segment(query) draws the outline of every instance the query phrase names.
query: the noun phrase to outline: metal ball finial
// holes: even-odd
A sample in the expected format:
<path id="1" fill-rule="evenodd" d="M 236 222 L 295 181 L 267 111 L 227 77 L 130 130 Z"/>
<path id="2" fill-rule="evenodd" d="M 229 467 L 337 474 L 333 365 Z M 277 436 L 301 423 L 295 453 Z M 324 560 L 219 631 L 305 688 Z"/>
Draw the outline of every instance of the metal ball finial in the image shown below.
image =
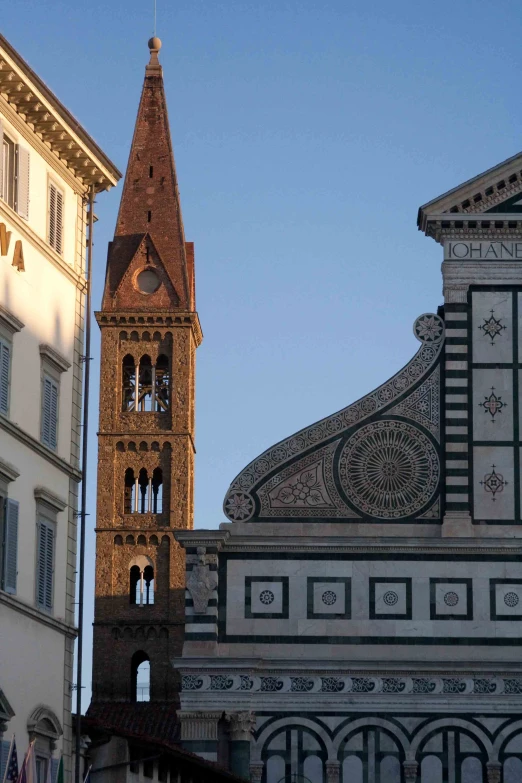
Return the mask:
<path id="1" fill-rule="evenodd" d="M 150 38 L 148 42 L 148 46 L 149 50 L 153 50 L 158 51 L 161 49 L 162 43 L 159 37 L 153 36 L 155 37 Z"/>

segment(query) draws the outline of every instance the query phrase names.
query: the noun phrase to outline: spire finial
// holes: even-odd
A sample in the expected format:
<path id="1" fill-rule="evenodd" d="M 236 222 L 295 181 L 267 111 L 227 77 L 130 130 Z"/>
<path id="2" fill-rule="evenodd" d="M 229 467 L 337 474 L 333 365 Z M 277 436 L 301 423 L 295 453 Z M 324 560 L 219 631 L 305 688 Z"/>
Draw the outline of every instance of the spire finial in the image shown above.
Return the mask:
<path id="1" fill-rule="evenodd" d="M 154 67 L 160 67 L 158 56 L 159 50 L 161 49 L 162 43 L 158 37 L 154 36 L 148 40 L 148 45 L 150 52 L 150 60 L 147 68 Z"/>

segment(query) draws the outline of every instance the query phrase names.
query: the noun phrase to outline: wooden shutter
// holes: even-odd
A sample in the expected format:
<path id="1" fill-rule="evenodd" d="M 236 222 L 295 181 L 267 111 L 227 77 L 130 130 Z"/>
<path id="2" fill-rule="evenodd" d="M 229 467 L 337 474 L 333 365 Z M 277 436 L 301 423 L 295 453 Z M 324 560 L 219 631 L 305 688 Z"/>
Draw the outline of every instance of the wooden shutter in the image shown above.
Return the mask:
<path id="1" fill-rule="evenodd" d="M 59 763 L 59 759 L 55 758 L 51 758 L 50 762 L 51 764 L 51 783 L 57 783 L 57 778 Z"/>
<path id="2" fill-rule="evenodd" d="M 41 518 L 38 524 L 37 578 L 37 604 L 42 608 L 49 611 L 52 609 L 53 579 L 54 551 L 54 528 L 52 524 Z"/>
<path id="3" fill-rule="evenodd" d="M 29 150 L 17 144 L 16 163 L 16 178 L 17 182 L 16 203 L 16 210 L 21 217 L 29 219 L 29 177 L 30 157 Z"/>
<path id="4" fill-rule="evenodd" d="M 7 414 L 9 407 L 9 395 L 10 373 L 10 366 L 11 352 L 10 345 L 0 339 L 0 412 Z"/>
<path id="5" fill-rule="evenodd" d="M 42 442 L 50 448 L 56 449 L 57 445 L 58 413 L 58 386 L 56 382 L 48 376 L 44 375 L 43 383 L 41 438 Z"/>
<path id="6" fill-rule="evenodd" d="M 3 198 L 3 179 L 4 181 L 3 172 L 3 125 L 0 119 L 0 198 Z"/>
<path id="7" fill-rule="evenodd" d="M 49 184 L 49 244 L 60 254 L 62 254 L 63 240 L 63 195 L 51 181 Z"/>
<path id="8" fill-rule="evenodd" d="M 17 563 L 19 503 L 11 499 L 5 500 L 5 547 L 4 576 L 4 588 L 6 592 L 15 594 L 17 587 Z"/>

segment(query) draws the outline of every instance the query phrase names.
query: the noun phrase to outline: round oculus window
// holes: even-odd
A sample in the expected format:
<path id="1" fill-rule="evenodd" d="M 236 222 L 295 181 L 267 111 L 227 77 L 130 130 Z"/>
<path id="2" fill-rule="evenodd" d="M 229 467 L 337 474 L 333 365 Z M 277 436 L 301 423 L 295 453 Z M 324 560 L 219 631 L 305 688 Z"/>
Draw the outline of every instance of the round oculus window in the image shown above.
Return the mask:
<path id="1" fill-rule="evenodd" d="M 145 294 L 152 294 L 160 287 L 161 282 L 156 272 L 152 269 L 144 269 L 137 275 L 136 284 L 139 291 Z"/>

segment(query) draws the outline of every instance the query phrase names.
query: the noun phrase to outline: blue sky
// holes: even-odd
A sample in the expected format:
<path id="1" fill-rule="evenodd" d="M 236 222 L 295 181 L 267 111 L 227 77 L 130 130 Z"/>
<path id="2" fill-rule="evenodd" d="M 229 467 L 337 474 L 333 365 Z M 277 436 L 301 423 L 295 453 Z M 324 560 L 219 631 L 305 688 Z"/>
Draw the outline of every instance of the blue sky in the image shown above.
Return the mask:
<path id="1" fill-rule="evenodd" d="M 217 527 L 224 519 L 220 505 L 230 481 L 243 466 L 272 443 L 352 402 L 396 372 L 417 349 L 411 326 L 416 316 L 441 304 L 440 247 L 416 231 L 418 206 L 521 149 L 520 56 L 521 5 L 515 0 L 419 3 L 408 0 L 355 3 L 348 0 L 194 0 L 190 2 L 159 0 L 157 32 L 164 42 L 161 52 L 187 239 L 196 241 L 197 305 L 206 339 L 198 350 L 197 402 L 196 527 Z M 2 8 L 2 32 L 69 108 L 121 170 L 125 169 L 148 53 L 146 42 L 152 32 L 153 0 L 93 0 L 88 4 L 61 0 L 19 0 Z M 94 328 L 86 595 L 86 648 L 89 652 L 94 580 L 95 478 L 99 340 Z M 113 231 L 122 186 L 98 198 L 95 246 L 94 305 L 100 305 L 107 246 Z M 87 653 L 84 680 L 90 685 L 90 659 Z"/>

